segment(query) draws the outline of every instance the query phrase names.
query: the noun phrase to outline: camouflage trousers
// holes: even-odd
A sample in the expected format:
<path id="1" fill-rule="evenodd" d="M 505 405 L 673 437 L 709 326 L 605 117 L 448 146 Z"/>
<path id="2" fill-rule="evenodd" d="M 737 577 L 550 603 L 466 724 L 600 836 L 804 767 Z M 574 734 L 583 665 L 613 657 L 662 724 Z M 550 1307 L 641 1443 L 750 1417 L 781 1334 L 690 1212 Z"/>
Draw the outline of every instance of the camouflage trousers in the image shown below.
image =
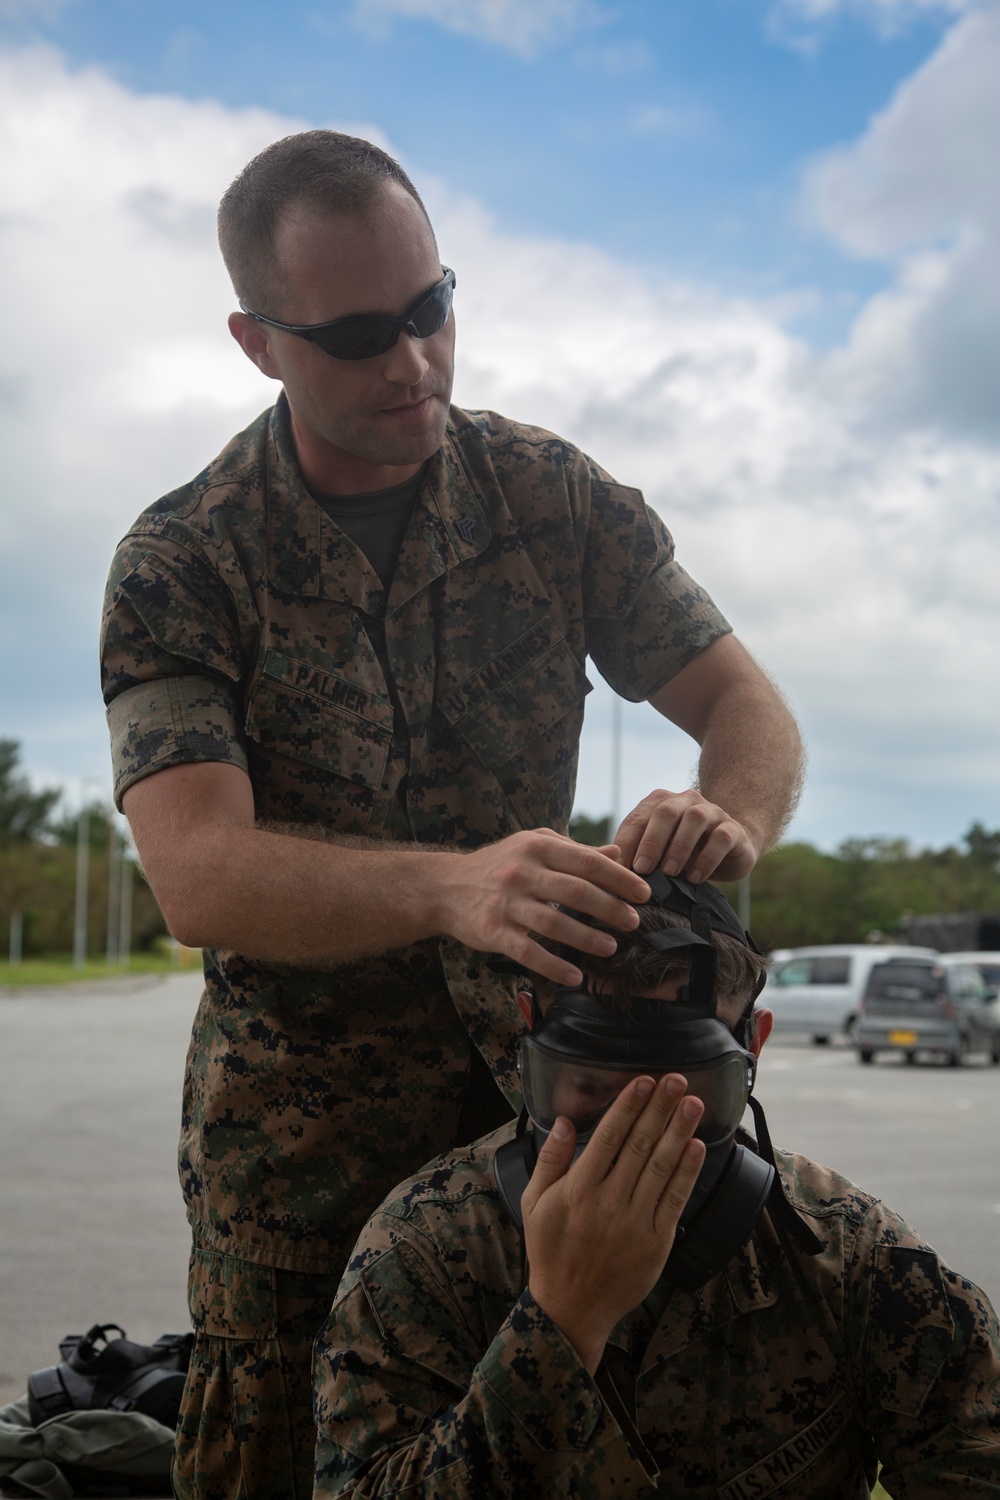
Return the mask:
<path id="1" fill-rule="evenodd" d="M 339 1274 L 310 1274 L 278 1270 L 204 1248 L 195 1242 L 190 1268 L 189 1299 L 196 1340 L 179 1414 L 173 1472 L 174 1493 L 178 1500 L 309 1500 L 313 1493 L 315 1434 L 312 1411 L 311 1358 L 314 1337 L 327 1317 L 339 1283 Z"/>

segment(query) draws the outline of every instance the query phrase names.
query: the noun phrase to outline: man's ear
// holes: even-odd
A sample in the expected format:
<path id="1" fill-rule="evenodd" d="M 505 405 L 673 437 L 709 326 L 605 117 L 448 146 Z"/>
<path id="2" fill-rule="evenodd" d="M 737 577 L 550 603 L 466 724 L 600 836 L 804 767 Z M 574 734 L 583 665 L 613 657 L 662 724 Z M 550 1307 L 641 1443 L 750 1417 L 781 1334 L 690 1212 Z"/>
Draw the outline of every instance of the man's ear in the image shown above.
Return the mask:
<path id="1" fill-rule="evenodd" d="M 757 1008 L 754 1013 L 754 1029 L 749 1045 L 749 1049 L 754 1056 L 759 1058 L 762 1049 L 771 1033 L 773 1022 L 773 1012 L 766 1008 Z"/>
<path id="2" fill-rule="evenodd" d="M 234 312 L 229 315 L 228 322 L 229 331 L 249 359 L 269 378 L 280 380 L 283 376 L 272 354 L 270 338 L 266 326 L 242 312 Z"/>
<path id="3" fill-rule="evenodd" d="M 522 989 L 517 992 L 516 1001 L 519 1010 L 526 1025 L 530 1028 L 532 1024 L 533 997 L 531 991 Z"/>

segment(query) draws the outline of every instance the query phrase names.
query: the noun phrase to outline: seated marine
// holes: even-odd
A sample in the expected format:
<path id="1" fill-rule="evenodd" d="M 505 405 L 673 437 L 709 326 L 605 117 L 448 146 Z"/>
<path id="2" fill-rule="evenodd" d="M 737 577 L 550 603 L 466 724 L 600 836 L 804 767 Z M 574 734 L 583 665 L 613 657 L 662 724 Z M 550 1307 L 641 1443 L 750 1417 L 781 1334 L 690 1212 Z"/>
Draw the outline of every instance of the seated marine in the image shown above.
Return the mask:
<path id="1" fill-rule="evenodd" d="M 895 1213 L 827 1167 L 772 1148 L 753 1085 L 771 1014 L 754 1008 L 764 964 L 719 891 L 657 873 L 637 928 L 608 959 L 566 952 L 586 976 L 581 991 L 558 990 L 545 980 L 518 995 L 529 1028 L 518 1047 L 526 1110 L 519 1121 L 431 1163 L 390 1195 L 363 1231 L 316 1347 L 317 1498 L 378 1496 L 601 1500 L 662 1494 L 718 1500 L 862 1500 L 880 1475 L 895 1500 L 1000 1495 L 1000 1346 L 996 1318 L 984 1293 L 955 1272 Z M 748 1101 L 754 1111 L 756 1141 L 739 1129 Z"/>

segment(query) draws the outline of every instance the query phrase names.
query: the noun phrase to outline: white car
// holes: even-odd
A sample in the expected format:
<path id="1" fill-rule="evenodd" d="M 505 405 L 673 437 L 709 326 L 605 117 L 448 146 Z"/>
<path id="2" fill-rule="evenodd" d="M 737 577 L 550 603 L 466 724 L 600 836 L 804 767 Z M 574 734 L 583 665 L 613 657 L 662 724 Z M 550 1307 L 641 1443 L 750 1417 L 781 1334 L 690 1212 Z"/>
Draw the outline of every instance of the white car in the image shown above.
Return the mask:
<path id="1" fill-rule="evenodd" d="M 936 950 L 905 945 L 861 944 L 817 946 L 783 950 L 781 959 L 773 960 L 766 985 L 756 1003 L 773 1011 L 775 1031 L 806 1031 L 820 1045 L 837 1036 L 851 1037 L 868 976 L 873 966 L 895 958 L 936 957 Z"/>

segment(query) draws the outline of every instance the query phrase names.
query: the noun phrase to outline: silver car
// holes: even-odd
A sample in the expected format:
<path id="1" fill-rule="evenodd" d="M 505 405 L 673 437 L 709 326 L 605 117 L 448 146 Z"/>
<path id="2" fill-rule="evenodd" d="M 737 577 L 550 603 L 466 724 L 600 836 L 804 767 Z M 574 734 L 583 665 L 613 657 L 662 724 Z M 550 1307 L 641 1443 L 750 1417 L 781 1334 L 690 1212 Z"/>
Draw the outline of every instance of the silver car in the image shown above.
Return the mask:
<path id="1" fill-rule="evenodd" d="M 978 966 L 963 961 L 959 955 L 943 955 L 934 960 L 891 961 L 875 966 L 870 973 L 854 1035 L 859 1061 L 869 1065 L 878 1053 L 902 1053 L 907 1063 L 915 1063 L 921 1053 L 936 1056 L 957 1067 L 972 1052 L 986 1053 L 993 1064 L 1000 1064 L 1000 1007 L 996 988 L 986 982 Z"/>

